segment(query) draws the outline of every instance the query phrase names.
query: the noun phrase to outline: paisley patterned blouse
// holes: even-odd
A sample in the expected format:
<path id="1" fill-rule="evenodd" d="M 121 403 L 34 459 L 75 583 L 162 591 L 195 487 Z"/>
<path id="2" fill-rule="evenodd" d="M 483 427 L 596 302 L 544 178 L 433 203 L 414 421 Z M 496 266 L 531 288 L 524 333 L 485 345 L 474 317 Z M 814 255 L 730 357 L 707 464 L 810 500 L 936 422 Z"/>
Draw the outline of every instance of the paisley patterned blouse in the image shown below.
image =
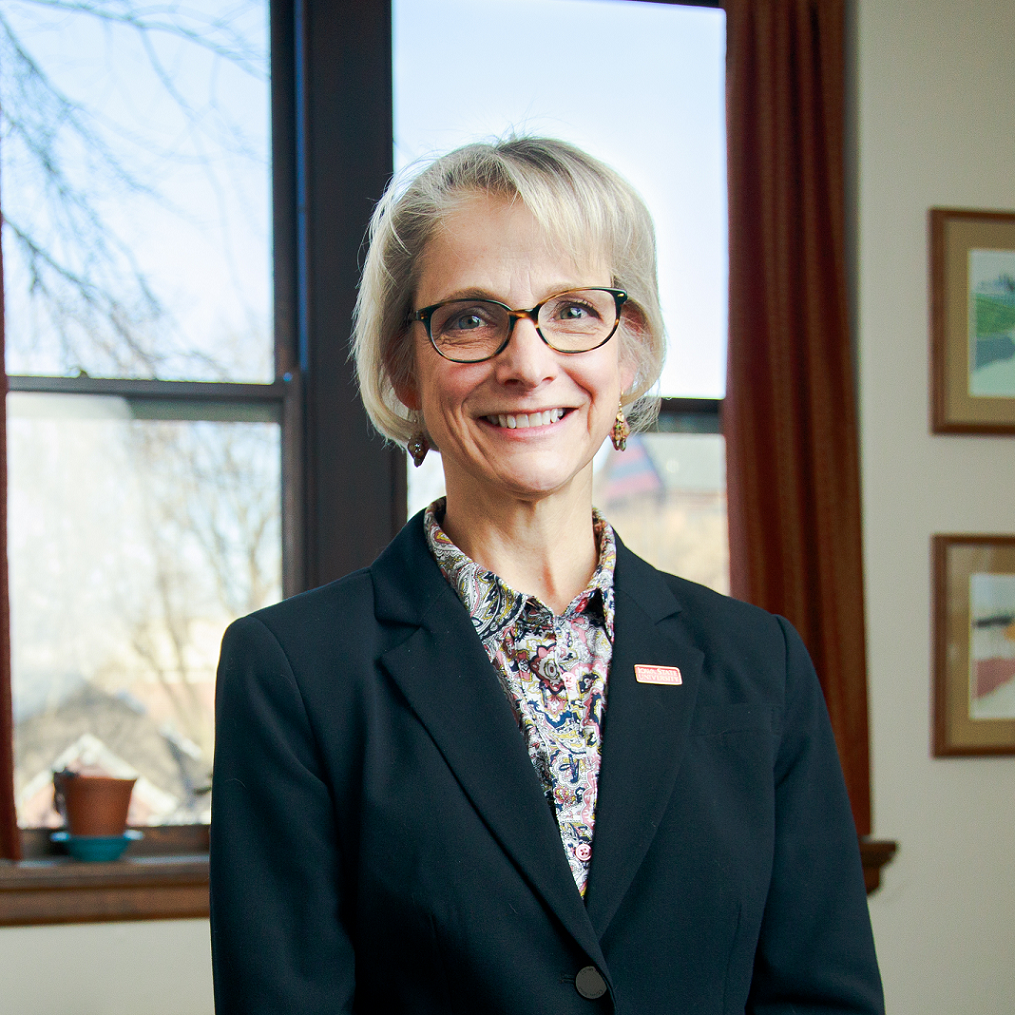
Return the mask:
<path id="1" fill-rule="evenodd" d="M 600 560 L 589 584 L 559 617 L 536 597 L 517 592 L 465 555 L 440 527 L 446 503 L 442 497 L 428 508 L 423 519 L 429 548 L 444 575 L 465 606 L 515 712 L 532 763 L 555 814 L 565 852 L 578 889 L 584 895 L 591 855 L 607 681 L 614 637 L 614 575 L 616 548 L 612 527 L 593 510 L 594 529 Z"/>

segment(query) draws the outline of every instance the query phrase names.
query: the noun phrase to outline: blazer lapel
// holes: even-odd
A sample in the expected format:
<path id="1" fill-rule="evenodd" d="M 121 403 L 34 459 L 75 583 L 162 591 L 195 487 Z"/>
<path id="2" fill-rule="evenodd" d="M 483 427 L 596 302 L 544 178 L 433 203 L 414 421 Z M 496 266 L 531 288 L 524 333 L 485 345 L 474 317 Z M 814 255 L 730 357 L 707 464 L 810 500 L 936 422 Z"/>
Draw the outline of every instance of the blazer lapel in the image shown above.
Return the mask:
<path id="1" fill-rule="evenodd" d="M 418 516 L 408 525 L 373 566 L 377 620 L 417 627 L 405 640 L 380 656 L 383 664 L 434 741 L 461 786 L 494 835 L 536 891 L 600 968 L 606 968 L 598 941 L 567 864 L 554 818 L 539 784 L 509 703 L 462 604 L 440 573 L 427 548 Z"/>
<path id="2" fill-rule="evenodd" d="M 701 676 L 704 657 L 678 622 L 670 619 L 681 607 L 660 574 L 618 542 L 618 558 L 615 579 L 616 610 L 615 641 L 608 686 L 592 860 L 584 902 L 598 936 L 602 937 L 632 881 L 650 845 L 670 797 L 684 750 Z M 661 685 L 637 682 L 635 664 L 680 667 L 681 685 Z"/>

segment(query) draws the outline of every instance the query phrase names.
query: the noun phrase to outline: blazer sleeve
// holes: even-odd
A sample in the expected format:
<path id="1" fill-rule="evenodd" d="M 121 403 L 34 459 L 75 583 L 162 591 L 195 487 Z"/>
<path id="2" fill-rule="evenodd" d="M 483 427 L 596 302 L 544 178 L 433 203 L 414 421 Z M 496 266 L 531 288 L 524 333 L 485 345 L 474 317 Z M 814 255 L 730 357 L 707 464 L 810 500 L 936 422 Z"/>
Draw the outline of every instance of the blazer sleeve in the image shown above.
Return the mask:
<path id="1" fill-rule="evenodd" d="M 354 957 L 352 943 L 343 923 L 342 864 L 335 827 L 335 810 L 302 697 L 288 658 L 272 632 L 255 615 L 234 623 L 224 637 L 216 690 L 216 738 L 210 856 L 212 952 L 217 1015 L 273 1015 L 287 1011 L 310 1015 L 352 1012 L 354 990 Z"/>
<path id="2" fill-rule="evenodd" d="M 824 699 L 809 656 L 792 625 L 778 617 L 786 643 L 786 693 L 782 735 L 775 765 L 776 838 L 772 877 L 763 918 L 747 1010 L 750 1015 L 801 1015 L 805 1013 L 883 1015 L 884 1004 L 867 905 L 856 832 Z"/>

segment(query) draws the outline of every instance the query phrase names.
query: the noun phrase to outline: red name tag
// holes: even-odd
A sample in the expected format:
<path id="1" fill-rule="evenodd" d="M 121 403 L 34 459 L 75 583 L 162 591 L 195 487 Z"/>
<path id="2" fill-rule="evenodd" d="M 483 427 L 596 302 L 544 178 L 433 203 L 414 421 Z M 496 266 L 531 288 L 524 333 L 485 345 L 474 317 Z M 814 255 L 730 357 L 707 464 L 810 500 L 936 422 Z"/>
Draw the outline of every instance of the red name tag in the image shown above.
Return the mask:
<path id="1" fill-rule="evenodd" d="M 680 685 L 682 681 L 681 673 L 678 667 L 655 666 L 638 664 L 634 667 L 637 681 L 643 683 L 674 685 Z"/>

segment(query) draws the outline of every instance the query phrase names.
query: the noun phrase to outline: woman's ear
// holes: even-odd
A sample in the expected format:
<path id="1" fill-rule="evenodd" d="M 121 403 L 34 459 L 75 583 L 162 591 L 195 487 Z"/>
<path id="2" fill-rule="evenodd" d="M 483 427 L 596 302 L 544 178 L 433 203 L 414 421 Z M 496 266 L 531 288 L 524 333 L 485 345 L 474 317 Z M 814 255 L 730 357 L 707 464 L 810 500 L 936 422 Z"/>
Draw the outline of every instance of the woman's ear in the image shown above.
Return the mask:
<path id="1" fill-rule="evenodd" d="M 419 411 L 421 407 L 421 402 L 418 391 L 414 381 L 410 379 L 404 379 L 393 383 L 394 390 L 400 402 L 407 408 L 413 411 Z"/>
<path id="2" fill-rule="evenodd" d="M 420 411 L 421 401 L 415 375 L 415 351 L 410 344 L 408 349 L 403 348 L 406 343 L 412 343 L 411 334 L 402 334 L 392 346 L 386 366 L 396 395 L 401 403 L 407 408 L 413 411 Z"/>
<path id="3" fill-rule="evenodd" d="M 624 306 L 622 313 L 619 361 L 621 392 L 629 392 L 633 386 L 638 372 L 638 358 L 635 350 L 643 340 L 646 324 L 640 309 L 629 303 Z"/>

